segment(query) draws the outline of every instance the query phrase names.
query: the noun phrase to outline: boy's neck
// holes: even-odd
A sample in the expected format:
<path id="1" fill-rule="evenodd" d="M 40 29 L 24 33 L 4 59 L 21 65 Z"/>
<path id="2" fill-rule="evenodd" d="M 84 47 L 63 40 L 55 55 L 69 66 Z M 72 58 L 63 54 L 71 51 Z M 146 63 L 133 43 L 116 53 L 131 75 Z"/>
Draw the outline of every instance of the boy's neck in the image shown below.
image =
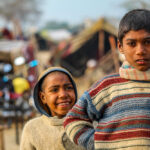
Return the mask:
<path id="1" fill-rule="evenodd" d="M 119 73 L 121 77 L 126 79 L 133 80 L 150 81 L 150 69 L 146 71 L 141 71 L 136 69 L 132 66 L 126 61 L 125 60 L 119 70 Z"/>

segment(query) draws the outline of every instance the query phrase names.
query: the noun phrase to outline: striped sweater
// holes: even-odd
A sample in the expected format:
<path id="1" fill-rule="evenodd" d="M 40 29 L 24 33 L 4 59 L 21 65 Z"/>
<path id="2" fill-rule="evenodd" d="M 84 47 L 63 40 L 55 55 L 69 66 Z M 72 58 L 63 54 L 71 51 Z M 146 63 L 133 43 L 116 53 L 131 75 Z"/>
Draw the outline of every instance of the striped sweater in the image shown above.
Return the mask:
<path id="1" fill-rule="evenodd" d="M 133 150 L 150 150 L 150 70 L 146 72 L 141 72 L 129 67 L 129 68 L 124 65 L 120 68 L 120 74 L 115 74 L 104 77 L 101 81 L 99 81 L 95 84 L 87 91 L 81 97 L 76 104 L 68 114 L 64 123 L 65 130 L 70 139 L 77 144 L 82 145 L 89 150 L 106 150 L 114 149 Z M 94 128 L 93 123 L 95 120 L 97 124 Z"/>

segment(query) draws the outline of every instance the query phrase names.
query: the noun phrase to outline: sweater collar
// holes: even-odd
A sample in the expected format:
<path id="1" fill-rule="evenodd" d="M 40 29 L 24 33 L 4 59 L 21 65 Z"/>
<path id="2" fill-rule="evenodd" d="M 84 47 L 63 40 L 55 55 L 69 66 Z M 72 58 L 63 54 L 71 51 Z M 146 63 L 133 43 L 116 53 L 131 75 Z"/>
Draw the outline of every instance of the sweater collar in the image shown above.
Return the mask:
<path id="1" fill-rule="evenodd" d="M 63 124 L 65 117 L 60 119 L 61 118 L 56 117 L 58 116 L 50 117 L 45 116 L 47 115 L 42 115 L 42 117 L 43 119 L 48 121 L 50 125 L 55 126 L 63 126 Z"/>
<path id="2" fill-rule="evenodd" d="M 127 61 L 124 61 L 122 65 L 119 70 L 119 73 L 121 77 L 126 79 L 133 80 L 146 81 L 150 81 L 150 69 L 144 72 L 142 71 L 140 71 L 131 66 Z"/>

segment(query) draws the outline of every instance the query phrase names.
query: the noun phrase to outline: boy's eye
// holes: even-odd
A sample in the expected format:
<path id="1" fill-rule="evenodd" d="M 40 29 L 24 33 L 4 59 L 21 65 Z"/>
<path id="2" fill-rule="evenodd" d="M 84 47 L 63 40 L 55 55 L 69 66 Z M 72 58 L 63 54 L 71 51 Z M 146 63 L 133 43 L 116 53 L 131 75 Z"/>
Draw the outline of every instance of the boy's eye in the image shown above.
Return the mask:
<path id="1" fill-rule="evenodd" d="M 145 40 L 144 43 L 145 45 L 149 45 L 150 44 L 150 40 Z"/>
<path id="2" fill-rule="evenodd" d="M 134 41 L 130 41 L 132 42 L 129 42 L 126 44 L 133 47 L 136 46 L 136 42 Z"/>
<path id="3" fill-rule="evenodd" d="M 73 90 L 73 86 L 66 86 L 65 89 L 68 90 Z"/>
<path id="4" fill-rule="evenodd" d="M 49 90 L 51 91 L 49 92 L 57 92 L 58 90 L 58 88 L 54 88 Z"/>

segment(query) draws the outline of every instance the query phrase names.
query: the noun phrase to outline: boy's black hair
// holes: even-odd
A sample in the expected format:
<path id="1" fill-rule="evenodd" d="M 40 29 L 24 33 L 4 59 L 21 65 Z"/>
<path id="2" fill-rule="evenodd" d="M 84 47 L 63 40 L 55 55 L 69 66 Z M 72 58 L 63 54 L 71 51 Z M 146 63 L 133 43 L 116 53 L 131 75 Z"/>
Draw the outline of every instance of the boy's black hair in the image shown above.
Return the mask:
<path id="1" fill-rule="evenodd" d="M 148 32 L 150 33 L 150 10 L 142 9 L 135 9 L 133 10 L 132 10 L 125 14 L 123 18 L 121 20 L 119 26 L 118 35 L 118 39 L 121 44 L 122 44 L 122 40 L 126 33 L 130 31 L 131 30 L 135 30 L 135 31 L 143 29 Z"/>

